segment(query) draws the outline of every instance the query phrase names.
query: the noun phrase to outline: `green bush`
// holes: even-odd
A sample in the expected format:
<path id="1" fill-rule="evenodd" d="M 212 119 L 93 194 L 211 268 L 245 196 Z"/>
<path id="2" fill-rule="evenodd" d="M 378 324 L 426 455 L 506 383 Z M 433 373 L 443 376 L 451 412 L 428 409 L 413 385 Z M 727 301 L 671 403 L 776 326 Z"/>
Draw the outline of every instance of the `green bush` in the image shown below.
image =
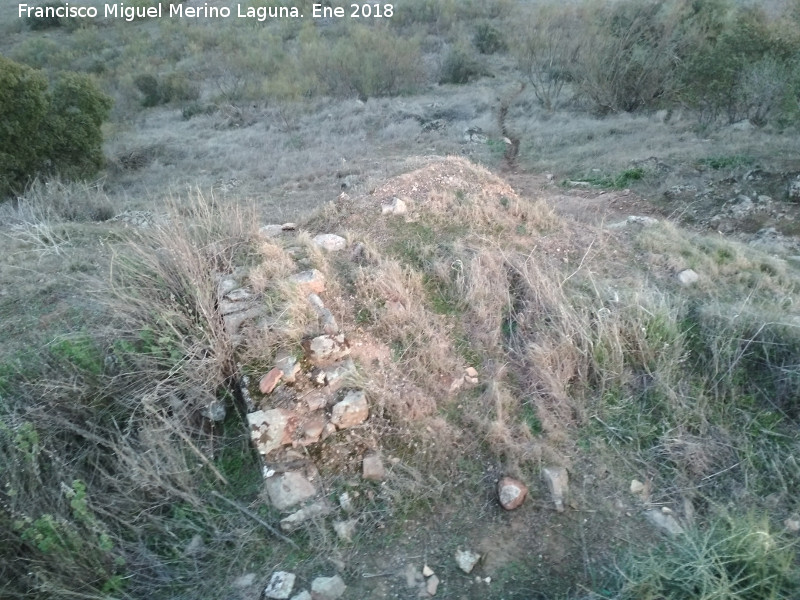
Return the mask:
<path id="1" fill-rule="evenodd" d="M 30 175 L 34 173 L 41 167 L 44 150 L 41 138 L 41 129 L 48 116 L 47 80 L 42 73 L 6 59 L 0 55 L 0 197 L 5 196 L 13 189 L 22 186 Z"/>
<path id="2" fill-rule="evenodd" d="M 301 59 L 302 69 L 313 74 L 320 83 L 322 92 L 337 96 L 357 95 L 362 99 L 378 96 L 388 96 L 407 93 L 414 89 L 423 78 L 421 55 L 418 41 L 414 39 L 404 39 L 388 30 L 362 26 L 352 26 L 331 46 L 329 41 L 321 39 L 315 32 L 305 31 L 301 36 L 303 51 Z"/>
<path id="3" fill-rule="evenodd" d="M 625 574 L 626 581 L 618 598 L 622 600 L 769 600 L 783 598 L 797 598 L 800 593 L 800 580 L 795 563 L 795 546 L 778 534 L 771 532 L 767 518 L 730 518 L 715 523 L 705 532 L 691 531 L 672 539 L 660 550 L 642 559 L 636 559 Z"/>
<path id="4" fill-rule="evenodd" d="M 59 27 L 66 24 L 66 20 L 56 16 L 47 16 L 37 17 L 32 15 L 26 19 L 26 21 L 31 30 L 41 30 Z M 65 3 L 59 0 L 56 0 L 39 5 L 43 8 L 53 8 L 64 7 Z"/>
<path id="5" fill-rule="evenodd" d="M 473 37 L 473 41 L 476 47 L 481 54 L 492 54 L 506 50 L 506 42 L 501 32 L 489 23 L 482 23 L 475 27 L 475 32 Z"/>
<path id="6" fill-rule="evenodd" d="M 49 90 L 45 76 L 41 73 L 0 56 L 0 198 L 20 189 L 33 177 L 39 174 L 60 174 L 69 178 L 82 178 L 94 175 L 103 163 L 101 125 L 108 116 L 111 106 L 111 99 L 99 90 L 88 76 L 71 73 L 61 74 Z"/>
<path id="7" fill-rule="evenodd" d="M 486 74 L 486 69 L 482 64 L 469 49 L 459 46 L 454 46 L 447 54 L 441 67 L 439 79 L 439 83 L 443 83 L 464 84 L 470 81 Z"/>

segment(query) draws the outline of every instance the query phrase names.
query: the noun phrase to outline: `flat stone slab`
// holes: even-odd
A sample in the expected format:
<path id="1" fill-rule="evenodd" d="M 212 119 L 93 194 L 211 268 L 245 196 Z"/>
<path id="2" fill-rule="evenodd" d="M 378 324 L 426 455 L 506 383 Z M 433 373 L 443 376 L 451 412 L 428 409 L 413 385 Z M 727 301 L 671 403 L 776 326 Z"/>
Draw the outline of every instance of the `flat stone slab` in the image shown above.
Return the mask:
<path id="1" fill-rule="evenodd" d="M 285 510 L 315 496 L 317 492 L 316 488 L 302 473 L 295 471 L 291 471 L 265 479 L 265 484 L 266 490 L 270 500 L 275 507 L 280 510 Z"/>
<path id="2" fill-rule="evenodd" d="M 333 406 L 330 422 L 339 429 L 344 429 L 354 427 L 366 421 L 369 416 L 369 408 L 365 393 L 360 390 L 350 392 L 339 402 Z"/>
<path id="3" fill-rule="evenodd" d="M 297 425 L 297 416 L 292 412 L 281 409 L 265 410 L 256 411 L 247 415 L 248 424 L 250 428 L 251 439 L 260 453 L 264 455 L 284 445 L 291 444 L 294 431 Z"/>

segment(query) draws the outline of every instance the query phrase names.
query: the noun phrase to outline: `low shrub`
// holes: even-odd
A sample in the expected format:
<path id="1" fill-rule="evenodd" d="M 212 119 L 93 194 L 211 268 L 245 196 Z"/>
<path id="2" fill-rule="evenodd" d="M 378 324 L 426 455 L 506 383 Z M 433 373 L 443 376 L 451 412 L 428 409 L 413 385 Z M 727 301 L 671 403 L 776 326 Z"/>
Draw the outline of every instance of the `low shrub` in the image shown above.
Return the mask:
<path id="1" fill-rule="evenodd" d="M 464 84 L 470 81 L 486 74 L 486 69 L 482 63 L 475 57 L 471 50 L 462 46 L 454 46 L 446 55 L 442 64 L 439 77 L 439 83 Z"/>
<path id="2" fill-rule="evenodd" d="M 475 46 L 481 54 L 492 54 L 503 51 L 507 48 L 505 40 L 502 33 L 488 22 L 476 26 L 473 38 L 473 42 Z"/>
<path id="3" fill-rule="evenodd" d="M 618 600 L 674 600 L 723 598 L 731 600 L 762 600 L 797 597 L 800 592 L 800 580 L 795 562 L 795 546 L 780 534 L 772 532 L 767 519 L 751 517 L 720 519 L 704 531 L 691 531 L 671 539 L 658 550 L 645 557 L 634 560 L 625 573 L 626 579 Z"/>

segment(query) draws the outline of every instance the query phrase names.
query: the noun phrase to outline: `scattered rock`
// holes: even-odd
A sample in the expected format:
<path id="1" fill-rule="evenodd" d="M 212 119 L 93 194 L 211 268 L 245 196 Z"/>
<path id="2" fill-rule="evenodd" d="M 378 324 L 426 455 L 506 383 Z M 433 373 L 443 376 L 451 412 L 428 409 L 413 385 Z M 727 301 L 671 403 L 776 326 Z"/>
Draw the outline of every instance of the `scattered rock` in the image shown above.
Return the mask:
<path id="1" fill-rule="evenodd" d="M 321 329 L 326 334 L 331 335 L 335 335 L 339 333 L 339 328 L 335 318 L 329 309 L 327 309 L 322 301 L 317 294 L 311 292 L 307 297 L 310 303 L 317 313 Z"/>
<path id="2" fill-rule="evenodd" d="M 250 307 L 250 303 L 240 302 L 224 299 L 218 302 L 217 309 L 220 315 L 224 316 L 243 311 Z"/>
<path id="3" fill-rule="evenodd" d="M 453 394 L 460 390 L 463 385 L 465 380 L 465 376 L 456 376 L 453 380 L 450 386 L 449 391 L 450 394 Z"/>
<path id="4" fill-rule="evenodd" d="M 790 181 L 787 192 L 788 198 L 791 200 L 796 201 L 800 200 L 800 174 L 794 178 L 794 179 Z"/>
<path id="5" fill-rule="evenodd" d="M 247 414 L 248 423 L 250 427 L 251 438 L 259 451 L 263 456 L 284 445 L 288 445 L 292 443 L 293 434 L 297 424 L 297 418 L 295 414 L 283 409 L 271 409 L 266 411 L 260 410 Z"/>
<path id="6" fill-rule="evenodd" d="M 339 495 L 339 502 L 340 506 L 344 511 L 349 513 L 353 511 L 354 507 L 352 503 L 352 500 L 348 492 L 345 492 Z"/>
<path id="7" fill-rule="evenodd" d="M 313 243 L 324 250 L 331 252 L 339 251 L 345 249 L 347 245 L 346 239 L 340 236 L 333 234 L 319 234 L 312 239 Z"/>
<path id="8" fill-rule="evenodd" d="M 350 353 L 350 349 L 345 338 L 344 334 L 335 335 L 330 335 L 326 334 L 304 341 L 303 346 L 310 361 L 316 361 L 337 360 L 345 357 Z"/>
<path id="9" fill-rule="evenodd" d="M 313 600 L 311 594 L 306 590 L 305 590 L 297 594 L 290 599 L 291 600 Z"/>
<path id="10" fill-rule="evenodd" d="M 337 429 L 333 423 L 329 422 L 326 424 L 322 434 L 321 439 L 324 440 L 336 433 Z"/>
<path id="11" fill-rule="evenodd" d="M 385 477 L 385 469 L 380 456 L 381 455 L 376 454 L 364 456 L 362 464 L 363 471 L 362 475 L 363 479 L 373 481 L 382 481 Z"/>
<path id="12" fill-rule="evenodd" d="M 407 213 L 407 207 L 404 201 L 396 197 L 395 197 L 388 203 L 382 204 L 381 211 L 383 215 L 391 214 L 394 215 L 401 215 Z"/>
<path id="13" fill-rule="evenodd" d="M 280 236 L 283 231 L 283 227 L 279 224 L 268 224 L 259 228 L 259 234 L 263 237 L 268 238 L 272 238 Z"/>
<path id="14" fill-rule="evenodd" d="M 344 429 L 354 427 L 366 421 L 369 416 L 369 408 L 365 393 L 364 391 L 359 390 L 348 392 L 341 401 L 334 405 L 330 422 L 339 429 Z"/>
<path id="15" fill-rule="evenodd" d="M 455 559 L 460 569 L 466 573 L 470 573 L 482 556 L 469 550 L 456 550 Z"/>
<path id="16" fill-rule="evenodd" d="M 332 507 L 324 500 L 320 500 L 302 508 L 281 520 L 279 525 L 284 532 L 291 532 L 301 527 L 304 523 L 310 520 L 325 516 L 331 513 Z"/>
<path id="17" fill-rule="evenodd" d="M 353 537 L 355 534 L 358 521 L 355 519 L 351 519 L 346 521 L 333 521 L 333 527 L 335 532 L 340 540 L 348 543 L 352 542 Z"/>
<path id="18" fill-rule="evenodd" d="M 426 589 L 427 593 L 431 596 L 435 596 L 437 592 L 439 583 L 439 578 L 435 575 L 431 575 L 428 579 L 426 583 Z"/>
<path id="19" fill-rule="evenodd" d="M 434 571 L 426 564 L 425 564 L 422 571 L 424 577 L 429 577 L 433 575 L 434 575 Z"/>
<path id="20" fill-rule="evenodd" d="M 677 535 L 683 533 L 683 528 L 671 514 L 664 514 L 661 510 L 653 508 L 645 512 L 645 515 L 651 523 L 663 531 L 671 535 Z"/>
<path id="21" fill-rule="evenodd" d="M 237 288 L 227 293 L 224 297 L 233 302 L 239 303 L 254 299 L 254 294 L 247 289 L 243 288 Z"/>
<path id="22" fill-rule="evenodd" d="M 346 585 L 340 576 L 336 575 L 332 577 L 320 577 L 313 579 L 311 587 L 312 600 L 335 600 L 341 597 L 344 593 L 346 589 Z"/>
<path id="23" fill-rule="evenodd" d="M 750 131 L 755 128 L 749 119 L 745 119 L 734 123 L 730 125 L 730 128 L 735 131 Z"/>
<path id="24" fill-rule="evenodd" d="M 222 276 L 219 280 L 217 288 L 217 295 L 218 299 L 222 299 L 230 292 L 240 287 L 239 282 L 234 278 L 230 276 Z"/>
<path id="25" fill-rule="evenodd" d="M 205 547 L 202 537 L 198 533 L 192 537 L 190 541 L 187 545 L 184 550 L 184 555 L 189 556 L 196 556 L 202 553 Z"/>
<path id="26" fill-rule="evenodd" d="M 470 366 L 465 369 L 465 376 L 471 378 L 477 378 L 478 376 L 478 372 L 474 367 Z"/>
<path id="27" fill-rule="evenodd" d="M 355 364 L 352 359 L 348 358 L 341 362 L 326 368 L 322 369 L 325 380 L 325 384 L 331 386 L 349 376 L 355 375 L 356 371 Z"/>
<path id="28" fill-rule="evenodd" d="M 324 416 L 320 413 L 318 414 L 314 414 L 309 416 L 298 429 L 302 436 L 299 440 L 300 445 L 305 446 L 318 442 L 320 440 L 326 424 Z"/>
<path id="29" fill-rule="evenodd" d="M 645 489 L 645 484 L 640 481 L 636 479 L 633 479 L 630 484 L 630 491 L 634 494 L 638 494 L 642 493 Z"/>
<path id="30" fill-rule="evenodd" d="M 786 529 L 791 532 L 796 533 L 800 530 L 800 519 L 796 516 L 792 516 L 794 517 L 787 518 L 784 522 Z"/>
<path id="31" fill-rule="evenodd" d="M 262 394 L 269 394 L 273 391 L 277 384 L 284 375 L 283 371 L 279 368 L 275 367 L 262 377 L 259 383 L 259 389 Z"/>
<path id="32" fill-rule="evenodd" d="M 528 492 L 527 487 L 521 482 L 515 479 L 508 477 L 503 477 L 498 484 L 498 493 L 501 506 L 506 510 L 513 510 L 521 506 Z"/>
<path id="33" fill-rule="evenodd" d="M 687 286 L 691 285 L 697 282 L 700 278 L 698 274 L 692 269 L 686 269 L 678 273 L 677 277 L 679 281 L 682 285 Z"/>
<path id="34" fill-rule="evenodd" d="M 224 421 L 227 413 L 226 407 L 224 401 L 215 398 L 206 404 L 201 411 L 202 416 L 214 422 L 218 423 Z"/>
<path id="35" fill-rule="evenodd" d="M 484 134 L 482 128 L 474 126 L 465 129 L 464 134 L 464 141 L 470 143 L 485 144 L 488 140 L 487 136 Z"/>
<path id="36" fill-rule="evenodd" d="M 295 284 L 307 293 L 313 293 L 318 294 L 325 291 L 325 278 L 323 274 L 316 269 L 311 269 L 294 274 L 290 277 L 290 281 Z"/>
<path id="37" fill-rule="evenodd" d="M 292 573 L 279 571 L 272 574 L 270 581 L 264 591 L 264 597 L 277 600 L 286 600 L 290 597 L 294 584 L 296 576 Z"/>
<path id="38" fill-rule="evenodd" d="M 249 309 L 223 315 L 223 321 L 225 329 L 229 336 L 234 336 L 241 327 L 243 323 L 249 320 L 256 319 L 264 313 L 264 308 L 260 306 L 254 306 Z"/>
<path id="39" fill-rule="evenodd" d="M 628 226 L 639 226 L 643 228 L 651 227 L 657 225 L 659 221 L 655 218 L 647 216 L 629 215 L 625 221 L 611 224 L 607 227 L 614 229 L 622 228 Z"/>
<path id="40" fill-rule="evenodd" d="M 410 563 L 406 565 L 403 575 L 404 574 L 406 581 L 406 586 L 409 588 L 415 588 L 424 581 L 424 578 L 414 565 Z"/>
<path id="41" fill-rule="evenodd" d="M 543 475 L 550 491 L 551 497 L 554 502 L 558 512 L 563 512 L 565 508 L 564 505 L 568 492 L 568 473 L 566 469 L 562 467 L 548 467 L 543 470 Z"/>
<path id="42" fill-rule="evenodd" d="M 285 473 L 268 478 L 265 483 L 265 487 L 270 500 L 275 507 L 280 510 L 284 510 L 300 503 L 312 497 L 316 494 L 316 490 L 314 486 L 302 473 L 295 471 L 290 471 Z"/>
<path id="43" fill-rule="evenodd" d="M 275 362 L 275 367 L 282 372 L 282 379 L 287 383 L 295 383 L 297 374 L 301 371 L 301 367 L 296 357 L 287 352 L 279 352 Z"/>
<path id="44" fill-rule="evenodd" d="M 255 581 L 256 577 L 256 573 L 248 573 L 240 576 L 235 579 L 232 583 L 233 586 L 239 588 L 246 588 L 252 585 Z"/>

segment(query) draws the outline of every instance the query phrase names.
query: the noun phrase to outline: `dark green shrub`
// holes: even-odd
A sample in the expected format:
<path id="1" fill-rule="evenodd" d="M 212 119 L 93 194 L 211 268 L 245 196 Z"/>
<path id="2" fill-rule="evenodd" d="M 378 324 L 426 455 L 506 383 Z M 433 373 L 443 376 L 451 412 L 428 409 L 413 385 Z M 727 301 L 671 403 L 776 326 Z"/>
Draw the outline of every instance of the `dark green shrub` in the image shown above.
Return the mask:
<path id="1" fill-rule="evenodd" d="M 414 39 L 404 39 L 388 30 L 362 26 L 351 26 L 332 46 L 313 32 L 305 32 L 302 37 L 303 51 L 301 62 L 304 71 L 313 74 L 320 84 L 321 92 L 338 96 L 357 95 L 362 99 L 378 96 L 388 96 L 407 93 L 418 85 L 423 76 L 419 42 Z M 292 79 L 299 78 L 293 74 Z"/>
<path id="2" fill-rule="evenodd" d="M 486 69 L 476 57 L 468 49 L 456 46 L 452 48 L 448 53 L 445 58 L 440 71 L 439 83 L 443 83 L 464 84 L 470 81 L 486 74 Z"/>
<path id="3" fill-rule="evenodd" d="M 137 89 L 143 96 L 141 102 L 143 107 L 152 107 L 162 103 L 161 91 L 158 80 L 153 74 L 140 74 L 135 77 L 134 84 Z"/>
<path id="4" fill-rule="evenodd" d="M 481 54 L 492 54 L 506 50 L 506 42 L 501 32 L 489 23 L 481 23 L 475 28 L 475 32 L 473 37 L 473 41 L 476 47 Z"/>
<path id="5" fill-rule="evenodd" d="M 42 165 L 47 146 L 41 136 L 41 128 L 48 115 L 47 80 L 42 73 L 9 60 L 0 55 L 0 198 L 23 186 L 29 176 L 39 170 Z"/>
<path id="6" fill-rule="evenodd" d="M 141 104 L 145 107 L 151 107 L 176 101 L 196 101 L 200 95 L 199 88 L 189 80 L 184 73 L 172 73 L 160 78 L 150 74 L 141 74 L 135 77 L 134 84 L 137 89 L 142 95 Z"/>
<path id="7" fill-rule="evenodd" d="M 26 21 L 31 30 L 41 30 L 59 27 L 66 24 L 66 20 L 56 16 L 47 16 L 37 17 L 32 15 L 26 19 Z M 64 7 L 65 3 L 58 0 L 48 2 L 40 5 L 43 9 L 52 8 Z"/>
<path id="8" fill-rule="evenodd" d="M 97 88 L 91 78 L 81 74 L 69 73 L 61 76 L 53 87 L 47 131 L 51 138 L 49 142 L 51 171 L 56 172 L 68 178 L 82 178 L 89 177 L 96 173 L 103 165 L 101 124 L 108 118 L 112 103 L 111 99 Z"/>
<path id="9" fill-rule="evenodd" d="M 43 74 L 0 56 L 0 198 L 24 187 L 29 179 L 39 174 L 60 174 L 69 178 L 82 178 L 91 176 L 103 165 L 101 125 L 108 116 L 111 106 L 111 99 L 99 90 L 88 76 L 72 73 L 61 74 L 50 90 Z"/>

